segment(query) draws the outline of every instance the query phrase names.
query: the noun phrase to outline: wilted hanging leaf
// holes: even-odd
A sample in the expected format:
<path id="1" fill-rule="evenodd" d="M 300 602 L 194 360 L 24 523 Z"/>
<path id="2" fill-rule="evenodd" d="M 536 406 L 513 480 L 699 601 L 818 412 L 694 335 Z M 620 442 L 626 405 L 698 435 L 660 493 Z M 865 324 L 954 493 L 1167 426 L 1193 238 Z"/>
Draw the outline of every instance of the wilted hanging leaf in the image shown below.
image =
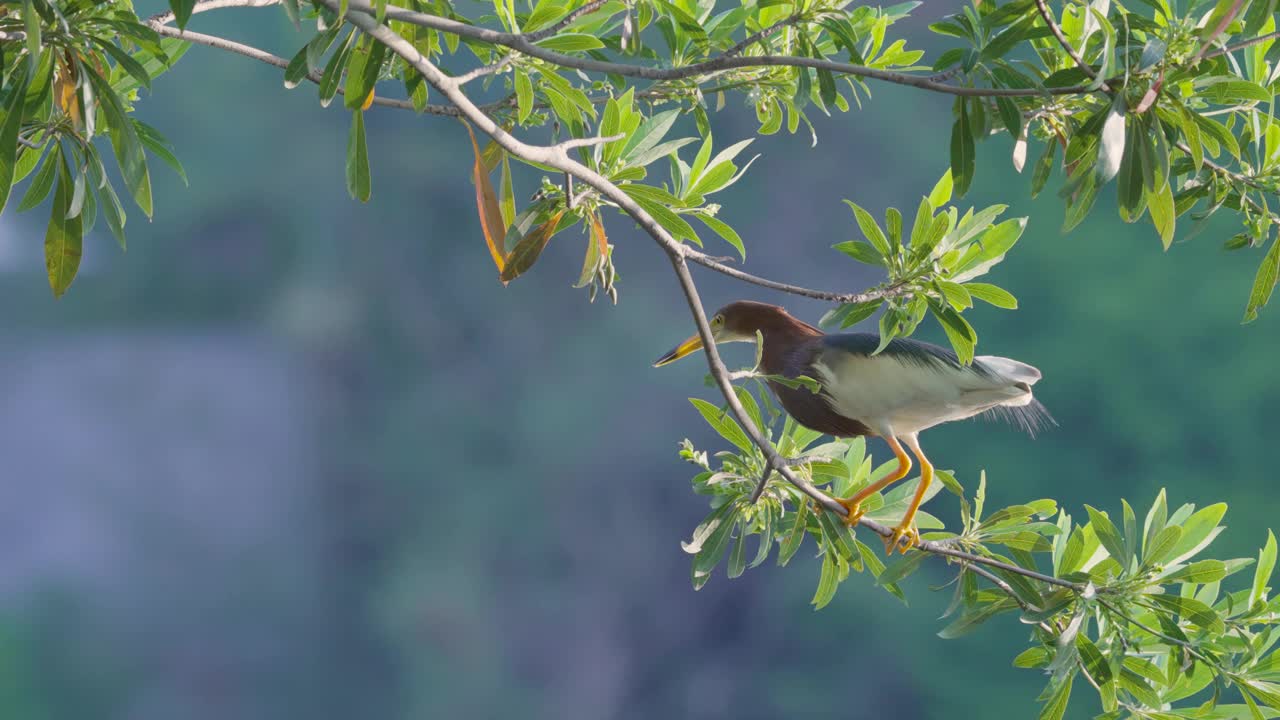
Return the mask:
<path id="1" fill-rule="evenodd" d="M 548 220 L 525 236 L 516 246 L 507 258 L 507 262 L 500 275 L 500 279 L 505 284 L 519 276 L 532 267 L 554 233 L 565 211 L 561 210 Z"/>
<path id="2" fill-rule="evenodd" d="M 77 66 L 71 55 L 68 51 L 58 60 L 54 80 L 54 93 L 55 101 L 64 114 L 71 119 L 73 126 L 78 130 L 83 129 L 83 113 L 79 102 Z"/>
<path id="3" fill-rule="evenodd" d="M 598 217 L 593 213 L 589 221 L 590 233 L 582 267 L 578 281 L 574 284 L 574 288 L 586 287 L 599 270 L 601 259 L 607 251 L 607 242 L 604 238 L 602 227 L 598 239 L 596 229 L 599 223 Z"/>
<path id="4" fill-rule="evenodd" d="M 506 233 L 506 226 L 503 222 L 502 215 L 495 193 L 485 168 L 483 158 L 470 125 L 464 122 L 471 140 L 475 160 L 473 168 L 473 181 L 475 185 L 477 206 L 483 234 L 491 255 L 500 274 L 504 272 L 507 259 L 499 244 Z"/>

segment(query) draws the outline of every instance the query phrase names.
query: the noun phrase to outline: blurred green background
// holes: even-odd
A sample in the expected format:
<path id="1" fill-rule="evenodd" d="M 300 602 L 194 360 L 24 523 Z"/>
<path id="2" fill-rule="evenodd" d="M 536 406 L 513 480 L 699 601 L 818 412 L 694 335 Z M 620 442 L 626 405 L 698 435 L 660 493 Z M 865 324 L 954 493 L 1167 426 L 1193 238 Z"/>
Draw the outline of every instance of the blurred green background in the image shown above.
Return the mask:
<path id="1" fill-rule="evenodd" d="M 86 242 L 84 271 L 64 300 L 50 298 L 41 260 L 44 211 L 0 222 L 0 452 L 6 471 L 0 513 L 0 717 L 25 719 L 280 718 L 1033 717 L 1043 676 L 1009 666 L 1029 631 L 1007 616 L 958 641 L 935 637 L 949 593 L 928 590 L 950 576 L 937 564 L 908 582 L 909 608 L 856 576 L 821 613 L 809 607 L 819 565 L 802 554 L 785 570 L 766 565 L 730 583 L 720 575 L 694 594 L 680 544 L 706 510 L 675 450 L 686 433 L 703 449 L 720 446 L 684 398 L 710 395 L 697 361 L 655 371 L 649 363 L 691 328 L 666 258 L 629 220 L 606 219 L 622 281 L 616 308 L 573 290 L 585 237 L 558 236 L 533 272 L 502 288 L 481 239 L 469 177 L 471 150 L 457 122 L 379 109 L 368 114 L 375 191 L 368 206 L 349 200 L 342 181 L 348 114 L 319 108 L 311 85 L 286 92 L 278 69 L 197 47 L 139 103 L 139 114 L 173 140 L 192 180 L 189 189 L 157 163 L 155 221 L 131 215 L 127 254 L 100 228 Z M 1278 308 L 1247 328 L 1238 323 L 1259 254 L 1220 250 L 1234 228 L 1225 221 L 1165 254 L 1150 226 L 1121 224 L 1109 192 L 1083 226 L 1064 237 L 1056 182 L 1035 202 L 1008 160 L 1012 142 L 1001 136 L 980 145 L 978 178 L 965 204 L 1005 203 L 1032 220 L 1021 243 L 991 278 L 1020 297 L 1019 311 L 975 310 L 981 352 L 1014 356 L 1044 371 L 1036 393 L 1061 424 L 1035 441 L 998 424 L 971 421 L 930 431 L 928 452 L 972 491 L 985 468 L 990 508 L 1050 496 L 1078 514 L 1085 502 L 1114 511 L 1122 496 L 1143 507 L 1165 486 L 1171 503 L 1231 504 L 1216 556 L 1253 555 L 1273 520 Z M 951 115 L 948 99 L 878 84 L 868 109 L 816 120 L 818 147 L 803 133 L 758 139 L 753 172 L 718 199 L 748 243 L 747 270 L 821 288 L 860 289 L 879 278 L 828 249 L 857 232 L 842 197 L 872 208 L 913 207 L 945 168 Z M 290 54 L 305 41 L 276 9 L 201 14 L 191 26 Z M 782 303 L 812 322 L 826 307 L 698 273 L 709 306 L 744 297 Z M 712 117 L 719 145 L 752 135 L 754 114 L 734 101 Z M 1068 717 L 1093 716 L 1097 698 L 1082 685 Z M 901 25 L 918 45 L 936 7 Z M 929 511 L 955 522 L 955 502 L 943 494 Z M 729 350 L 730 361 L 750 362 L 746 346 Z M 519 198 L 536 189 L 525 175 Z M 943 341 L 929 325 L 918 336 Z"/>

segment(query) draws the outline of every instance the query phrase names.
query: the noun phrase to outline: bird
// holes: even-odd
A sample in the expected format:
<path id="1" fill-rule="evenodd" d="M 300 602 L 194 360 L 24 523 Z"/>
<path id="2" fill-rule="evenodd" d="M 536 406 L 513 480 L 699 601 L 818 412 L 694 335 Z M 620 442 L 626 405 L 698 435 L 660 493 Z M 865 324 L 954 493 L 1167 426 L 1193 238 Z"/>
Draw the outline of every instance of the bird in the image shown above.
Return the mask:
<path id="1" fill-rule="evenodd" d="M 790 378 L 806 376 L 818 382 L 819 391 L 768 380 L 768 385 L 785 411 L 801 426 L 836 437 L 877 436 L 885 440 L 898 462 L 897 468 L 882 479 L 837 502 L 847 509 L 846 524 L 856 526 L 864 514 L 861 504 L 868 497 L 907 476 L 913 465 L 903 446 L 910 449 L 920 465 L 921 481 L 900 523 L 886 539 L 886 551 L 905 553 L 921 541 L 914 517 L 934 476 L 934 467 L 921 448 L 918 433 L 940 424 L 989 413 L 1010 421 L 1032 436 L 1046 425 L 1056 424 L 1044 406 L 1033 395 L 1032 386 L 1041 379 L 1041 372 L 1031 365 L 1004 357 L 980 356 L 963 365 L 952 350 L 914 339 L 894 338 L 879 353 L 880 335 L 862 332 L 829 334 L 790 315 L 783 307 L 743 299 L 720 308 L 710 320 L 711 335 L 719 343 L 762 341 L 759 370 L 765 374 Z M 659 358 L 653 367 L 664 366 L 703 348 L 703 342 L 696 333 Z"/>

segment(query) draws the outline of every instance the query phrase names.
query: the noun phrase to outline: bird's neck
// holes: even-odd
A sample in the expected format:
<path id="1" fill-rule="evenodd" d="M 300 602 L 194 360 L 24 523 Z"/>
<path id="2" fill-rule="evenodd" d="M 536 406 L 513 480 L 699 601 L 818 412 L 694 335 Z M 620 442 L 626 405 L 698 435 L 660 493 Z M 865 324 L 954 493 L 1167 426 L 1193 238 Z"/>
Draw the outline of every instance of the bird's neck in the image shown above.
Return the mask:
<path id="1" fill-rule="evenodd" d="M 807 340 L 824 335 L 823 331 L 787 315 L 778 315 L 761 324 L 759 329 L 763 336 L 763 349 L 761 359 L 761 369 L 768 374 L 786 374 L 786 369 L 793 363 L 789 363 L 791 353 Z"/>

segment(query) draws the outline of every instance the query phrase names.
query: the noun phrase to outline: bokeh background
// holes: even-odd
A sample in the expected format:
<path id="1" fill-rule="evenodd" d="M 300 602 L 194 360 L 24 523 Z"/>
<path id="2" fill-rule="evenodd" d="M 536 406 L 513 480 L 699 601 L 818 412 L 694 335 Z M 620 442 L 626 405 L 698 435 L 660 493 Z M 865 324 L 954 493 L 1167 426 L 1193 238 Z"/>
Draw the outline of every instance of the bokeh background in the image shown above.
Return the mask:
<path id="1" fill-rule="evenodd" d="M 821 613 L 809 606 L 819 567 L 805 552 L 784 570 L 768 565 L 693 593 L 680 544 L 706 510 L 675 450 L 682 437 L 719 446 L 684 398 L 710 395 L 696 360 L 655 371 L 649 363 L 691 327 L 665 257 L 626 219 L 606 220 L 622 276 L 616 308 L 573 289 L 585 240 L 572 232 L 556 238 L 534 271 L 504 289 L 480 240 L 464 130 L 454 121 L 377 109 L 368 114 L 375 192 L 366 206 L 348 199 L 342 177 L 348 113 L 318 107 L 313 86 L 284 90 L 279 69 L 197 47 L 140 102 L 139 115 L 170 136 L 189 172 L 190 188 L 157 162 L 155 221 L 131 215 L 127 254 L 100 228 L 86 242 L 84 272 L 63 300 L 50 298 L 41 261 L 44 211 L 2 218 L 0 249 L 0 717 L 26 720 L 428 718 L 1033 717 L 1043 676 L 1009 666 L 1029 632 L 1008 617 L 955 641 L 937 639 L 947 570 L 931 564 L 908 583 L 909 608 L 856 576 Z M 1234 228 L 1227 220 L 1164 254 L 1153 229 L 1119 222 L 1110 192 L 1074 233 L 1060 233 L 1063 208 L 1052 189 L 1033 202 L 1002 137 L 981 144 L 977 180 L 966 203 L 1006 202 L 1032 220 L 1022 242 L 991 278 L 1021 298 L 1019 311 L 974 310 L 983 352 L 1013 356 L 1043 369 L 1037 393 L 1061 425 L 1034 441 L 1000 425 L 974 421 L 929 432 L 929 454 L 972 490 L 985 468 L 990 507 L 1050 496 L 1078 513 L 1085 502 L 1114 510 L 1124 496 L 1142 509 L 1163 486 L 1173 503 L 1231 503 L 1217 556 L 1253 554 L 1273 522 L 1279 309 L 1246 328 L 1238 322 L 1259 254 L 1220 250 Z M 748 270 L 815 287 L 859 289 L 879 278 L 828 249 L 857 232 L 842 197 L 875 209 L 914 206 L 946 166 L 950 113 L 948 99 L 881 84 L 867 110 L 816 118 L 818 146 L 804 133 L 758 139 L 753 172 L 718 199 L 749 244 Z M 305 41 L 275 9 L 198 15 L 192 25 L 290 54 Z M 816 321 L 824 306 L 698 273 L 709 305 L 744 297 L 785 303 L 797 316 Z M 736 102 L 712 117 L 720 145 L 752 135 L 754 114 Z M 936 4 L 902 25 L 912 44 L 931 43 L 924 27 L 950 4 Z M 1096 698 L 1081 685 L 1069 718 L 1097 713 Z M 955 521 L 954 500 L 943 495 L 929 511 Z M 744 345 L 728 358 L 750 362 Z"/>

